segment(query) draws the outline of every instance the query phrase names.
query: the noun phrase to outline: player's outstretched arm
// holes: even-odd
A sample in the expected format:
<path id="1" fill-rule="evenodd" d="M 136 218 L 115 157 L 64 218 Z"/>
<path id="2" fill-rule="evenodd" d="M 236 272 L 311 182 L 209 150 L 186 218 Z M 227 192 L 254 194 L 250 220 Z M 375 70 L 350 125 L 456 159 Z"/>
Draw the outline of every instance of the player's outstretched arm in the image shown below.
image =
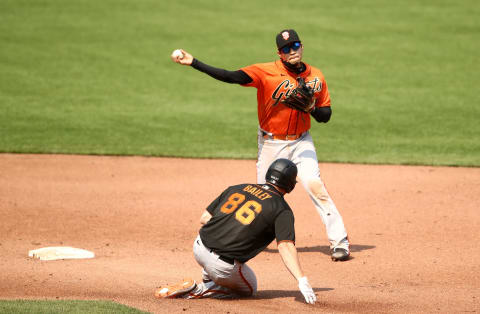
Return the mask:
<path id="1" fill-rule="evenodd" d="M 182 49 L 177 49 L 172 52 L 171 57 L 172 61 L 179 64 L 191 66 L 197 70 L 203 72 L 216 79 L 225 82 L 229 83 L 242 84 L 247 84 L 253 81 L 252 80 L 251 77 L 247 75 L 244 71 L 240 70 L 234 71 L 228 71 L 224 69 L 213 67 L 204 63 L 200 62 L 199 60 L 194 58 L 191 54 Z"/>
<path id="2" fill-rule="evenodd" d="M 297 250 L 293 242 L 287 241 L 278 243 L 278 249 L 284 263 L 287 268 L 293 276 L 297 279 L 299 288 L 307 303 L 314 304 L 316 300 L 316 296 L 311 287 L 306 276 L 305 277 L 299 263 Z"/>

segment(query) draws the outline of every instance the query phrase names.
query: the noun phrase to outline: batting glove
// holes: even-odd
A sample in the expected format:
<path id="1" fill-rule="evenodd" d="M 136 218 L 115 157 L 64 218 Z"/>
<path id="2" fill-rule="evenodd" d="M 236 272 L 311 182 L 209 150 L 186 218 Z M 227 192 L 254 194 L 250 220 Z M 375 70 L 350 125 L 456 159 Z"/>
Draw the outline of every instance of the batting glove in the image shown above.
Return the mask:
<path id="1" fill-rule="evenodd" d="M 305 276 L 306 277 L 302 277 L 298 280 L 298 284 L 299 288 L 305 299 L 306 303 L 310 304 L 314 304 L 316 300 L 316 296 L 313 290 L 308 281 L 307 277 Z"/>

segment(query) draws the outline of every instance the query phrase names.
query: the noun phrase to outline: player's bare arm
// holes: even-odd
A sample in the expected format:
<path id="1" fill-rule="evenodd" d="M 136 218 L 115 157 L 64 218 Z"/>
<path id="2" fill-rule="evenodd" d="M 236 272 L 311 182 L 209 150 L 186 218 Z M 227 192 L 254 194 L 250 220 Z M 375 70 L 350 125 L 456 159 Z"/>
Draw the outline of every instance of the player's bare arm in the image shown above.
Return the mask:
<path id="1" fill-rule="evenodd" d="M 280 254 L 285 265 L 289 271 L 294 277 L 295 279 L 300 280 L 298 279 L 304 276 L 304 275 L 299 263 L 297 251 L 295 246 L 293 242 L 287 241 L 283 241 L 278 244 L 278 250 Z"/>
<path id="2" fill-rule="evenodd" d="M 310 285 L 306 276 L 305 277 L 299 263 L 297 250 L 293 242 L 289 241 L 283 241 L 278 244 L 278 249 L 284 263 L 287 268 L 292 275 L 297 279 L 299 288 L 307 303 L 313 304 L 316 300 L 316 297 Z"/>
<path id="3" fill-rule="evenodd" d="M 203 225 L 204 225 L 211 219 L 212 215 L 206 210 L 202 213 L 200 220 L 200 224 Z"/>

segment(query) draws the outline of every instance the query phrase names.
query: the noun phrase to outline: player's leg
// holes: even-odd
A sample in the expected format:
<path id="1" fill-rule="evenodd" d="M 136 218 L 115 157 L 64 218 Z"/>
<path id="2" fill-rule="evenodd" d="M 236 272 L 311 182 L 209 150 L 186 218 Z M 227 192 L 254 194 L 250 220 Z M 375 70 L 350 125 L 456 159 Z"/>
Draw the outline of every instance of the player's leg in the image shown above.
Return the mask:
<path id="1" fill-rule="evenodd" d="M 226 287 L 223 287 L 215 283 L 212 273 L 212 268 L 217 268 L 216 263 L 218 259 L 218 256 L 213 256 L 209 249 L 203 246 L 199 236 L 194 240 L 193 250 L 195 258 L 199 264 L 203 267 L 202 272 L 202 283 L 197 283 L 191 279 L 184 279 L 180 282 L 175 284 L 157 288 L 154 295 L 158 298 L 196 298 L 211 297 L 216 298 L 229 297 L 233 295 L 233 291 Z M 233 268 L 233 265 L 222 265 L 215 271 L 225 272 L 229 272 L 228 268 Z"/>
<path id="2" fill-rule="evenodd" d="M 248 266 L 237 261 L 230 263 L 220 259 L 218 255 L 207 248 L 203 244 L 199 236 L 194 242 L 194 255 L 197 261 L 203 268 L 203 282 L 197 285 L 189 294 L 189 298 L 221 298 L 241 296 L 250 296 L 256 292 L 257 286 L 256 277 L 254 273 Z"/>
<path id="3" fill-rule="evenodd" d="M 330 247 L 332 250 L 332 258 L 336 260 L 342 260 L 348 258 L 349 252 L 349 245 L 347 237 L 347 233 L 341 216 L 335 204 L 329 194 L 320 176 L 320 171 L 318 165 L 318 161 L 313 141 L 309 133 L 303 139 L 298 141 L 295 146 L 292 157 L 292 161 L 297 165 L 299 178 L 314 204 L 317 211 L 325 225 L 328 238 L 330 242 Z M 337 248 L 345 249 L 344 255 L 340 252 L 336 252 Z"/>
<path id="4" fill-rule="evenodd" d="M 243 263 L 235 262 L 235 266 L 232 272 L 227 275 L 225 273 L 220 276 L 212 275 L 216 280 L 205 281 L 195 287 L 186 297 L 190 299 L 201 298 L 224 298 L 247 297 L 251 296 L 257 291 L 257 284 L 256 277 L 252 269 L 247 265 Z"/>
<path id="5" fill-rule="evenodd" d="M 229 288 L 233 291 L 238 295 L 245 297 L 252 296 L 257 290 L 257 280 L 255 274 L 251 268 L 247 264 L 236 261 L 232 272 L 226 276 L 223 274 L 217 277 L 215 281 L 222 286 Z"/>
<path id="6" fill-rule="evenodd" d="M 181 298 L 188 299 L 214 298 L 217 299 L 232 299 L 238 296 L 230 289 L 217 284 L 213 281 L 208 281 L 197 284 L 195 288 L 188 293 L 184 294 Z"/>

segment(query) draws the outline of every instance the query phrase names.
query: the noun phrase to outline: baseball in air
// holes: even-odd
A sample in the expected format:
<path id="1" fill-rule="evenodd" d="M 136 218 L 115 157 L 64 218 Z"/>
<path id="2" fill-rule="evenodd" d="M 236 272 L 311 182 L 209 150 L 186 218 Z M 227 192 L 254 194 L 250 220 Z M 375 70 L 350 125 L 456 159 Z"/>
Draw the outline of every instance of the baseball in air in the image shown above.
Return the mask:
<path id="1" fill-rule="evenodd" d="M 174 61 L 178 59 L 180 60 L 183 59 L 184 56 L 180 49 L 177 49 L 173 51 L 171 55 L 172 60 L 174 60 Z"/>

